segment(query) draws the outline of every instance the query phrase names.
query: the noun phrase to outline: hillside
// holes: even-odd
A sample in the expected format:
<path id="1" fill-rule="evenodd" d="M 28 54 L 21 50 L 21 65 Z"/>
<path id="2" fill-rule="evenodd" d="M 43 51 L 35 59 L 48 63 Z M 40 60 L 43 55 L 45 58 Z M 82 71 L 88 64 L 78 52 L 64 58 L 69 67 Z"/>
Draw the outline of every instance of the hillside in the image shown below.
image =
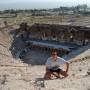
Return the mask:
<path id="1" fill-rule="evenodd" d="M 12 56 L 10 51 L 9 50 L 11 39 L 11 38 L 7 32 L 4 32 L 0 31 L 0 90 L 90 90 L 90 45 L 83 47 L 79 49 L 74 52 L 70 53 L 66 58 L 71 59 L 70 62 L 73 60 L 72 64 L 71 62 L 70 64 L 70 68 L 68 74 L 70 75 L 66 78 L 63 78 L 51 80 L 43 80 L 43 78 L 45 71 L 45 66 L 43 65 L 33 65 L 33 66 L 29 64 L 24 63 L 24 62 L 19 59 L 14 59 Z M 72 56 L 73 54 L 73 58 Z"/>

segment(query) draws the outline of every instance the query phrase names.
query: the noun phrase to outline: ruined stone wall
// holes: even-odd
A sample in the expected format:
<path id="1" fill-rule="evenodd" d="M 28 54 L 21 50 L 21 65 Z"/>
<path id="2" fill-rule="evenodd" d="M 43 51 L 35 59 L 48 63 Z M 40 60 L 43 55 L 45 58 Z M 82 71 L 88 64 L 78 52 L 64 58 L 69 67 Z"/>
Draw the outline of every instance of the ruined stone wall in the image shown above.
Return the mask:
<path id="1" fill-rule="evenodd" d="M 67 42 L 71 41 L 75 42 L 79 41 L 80 42 L 84 42 L 82 41 L 87 39 L 90 40 L 90 37 L 87 37 L 87 34 L 90 33 L 89 29 L 86 34 L 86 31 L 84 30 L 88 29 L 86 27 L 78 26 L 63 25 L 55 24 L 35 24 L 31 26 L 29 26 L 25 23 L 23 23 L 20 25 L 20 29 L 19 30 L 28 32 L 29 37 L 35 39 L 51 40 L 62 41 L 69 41 Z M 74 38 L 73 39 L 73 40 L 70 39 Z"/>

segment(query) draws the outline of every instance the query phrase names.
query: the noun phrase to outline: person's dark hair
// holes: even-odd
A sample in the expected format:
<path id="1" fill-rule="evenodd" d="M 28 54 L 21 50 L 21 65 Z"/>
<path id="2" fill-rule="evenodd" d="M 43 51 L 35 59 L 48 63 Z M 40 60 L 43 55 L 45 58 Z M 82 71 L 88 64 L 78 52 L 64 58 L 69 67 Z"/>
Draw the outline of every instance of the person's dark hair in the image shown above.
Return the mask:
<path id="1" fill-rule="evenodd" d="M 56 49 L 52 49 L 51 52 L 51 56 L 52 54 L 53 53 L 57 53 L 57 50 Z"/>

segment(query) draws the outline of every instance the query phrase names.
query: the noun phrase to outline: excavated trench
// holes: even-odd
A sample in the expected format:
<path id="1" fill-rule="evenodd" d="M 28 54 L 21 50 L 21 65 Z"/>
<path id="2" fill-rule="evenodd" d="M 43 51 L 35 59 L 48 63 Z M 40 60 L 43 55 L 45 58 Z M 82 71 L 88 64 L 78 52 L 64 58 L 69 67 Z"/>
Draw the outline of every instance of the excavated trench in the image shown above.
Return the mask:
<path id="1" fill-rule="evenodd" d="M 47 59 L 50 55 L 50 52 L 48 51 L 44 51 L 37 48 L 31 48 L 31 46 L 25 42 L 27 39 L 22 39 L 22 37 L 23 36 L 19 35 L 14 34 L 17 32 L 14 30 L 10 32 L 10 33 L 12 37 L 12 41 L 10 49 L 11 53 L 13 57 L 14 58 L 19 59 L 20 58 L 23 62 L 33 65 L 41 65 L 45 64 L 45 63 Z"/>
<path id="2" fill-rule="evenodd" d="M 28 31 L 28 28 L 30 31 L 30 27 L 27 26 L 27 23 L 22 23 L 20 26 L 20 28 L 15 30 L 12 30 L 9 32 L 11 37 L 12 37 L 12 40 L 10 50 L 13 57 L 14 58 L 18 59 L 19 58 L 25 62 L 26 63 L 33 65 L 41 65 L 45 64 L 46 61 L 49 56 L 50 58 L 50 51 L 52 47 L 57 48 L 57 47 L 61 50 L 57 51 L 59 52 L 58 55 L 61 56 L 65 55 L 72 51 L 73 46 L 76 50 L 75 46 L 76 47 L 78 47 L 76 44 L 72 45 L 74 44 L 66 43 L 62 43 L 56 42 L 58 43 L 57 45 L 55 41 L 41 40 L 37 39 L 33 40 L 28 36 L 31 35 Z M 33 43 L 37 45 L 36 46 L 34 45 L 33 44 Z M 41 45 L 39 48 L 39 44 Z M 38 48 L 37 46 L 38 43 Z M 43 47 L 44 45 L 44 49 Z M 49 48 L 46 48 L 47 47 Z"/>
<path id="3" fill-rule="evenodd" d="M 47 49 L 43 48 L 45 49 L 41 48 L 34 47 L 29 43 L 27 43 L 28 40 L 30 40 L 26 37 L 25 36 L 23 40 L 22 35 L 17 35 L 15 34 L 15 30 L 11 32 L 12 37 L 13 39 L 11 40 L 13 40 L 11 44 L 10 50 L 12 54 L 13 58 L 19 59 L 17 58 L 19 58 L 26 63 L 33 65 L 41 65 L 45 64 L 46 61 L 49 56 L 50 58 L 50 50 L 52 49 Z M 60 53 L 59 55 L 61 55 Z"/>
<path id="4" fill-rule="evenodd" d="M 26 34 L 25 36 L 26 33 L 25 32 L 23 33 L 24 35 L 24 37 L 22 37 L 22 33 L 18 33 L 17 35 L 17 30 L 16 29 L 13 29 L 9 30 L 9 32 L 5 31 L 3 32 L 6 33 L 1 39 L 3 38 L 6 40 L 2 40 L 2 41 L 4 47 L 7 46 L 6 48 L 10 51 L 13 57 L 13 58 L 17 59 L 21 59 L 23 62 L 33 65 L 41 65 L 45 64 L 46 61 L 49 56 L 50 58 L 50 49 L 48 49 L 44 48 L 44 49 L 39 47 L 37 48 L 38 47 L 33 47 L 30 42 L 27 42 L 30 40 Z M 58 55 L 61 56 L 62 56 L 61 53 L 63 53 L 59 51 Z M 43 44 L 48 42 L 45 41 L 41 41 L 44 42 Z M 65 52 L 64 56 L 66 54 Z M 40 41 L 39 39 L 38 41 Z"/>

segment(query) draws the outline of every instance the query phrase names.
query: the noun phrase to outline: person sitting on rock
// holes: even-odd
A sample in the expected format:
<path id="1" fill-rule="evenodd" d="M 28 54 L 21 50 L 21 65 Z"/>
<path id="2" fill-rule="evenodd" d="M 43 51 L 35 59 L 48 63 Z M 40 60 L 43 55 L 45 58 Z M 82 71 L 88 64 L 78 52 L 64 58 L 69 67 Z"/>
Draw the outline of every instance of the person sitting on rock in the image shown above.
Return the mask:
<path id="1" fill-rule="evenodd" d="M 65 77 L 69 76 L 68 75 L 67 73 L 69 68 L 69 63 L 65 60 L 57 55 L 57 51 L 56 50 L 52 50 L 51 53 L 51 57 L 48 58 L 46 62 L 46 72 L 44 78 L 45 79 L 51 79 L 52 78 L 52 74 L 53 75 L 58 78 L 60 78 L 60 74 L 61 75 Z M 65 63 L 66 65 L 66 70 L 65 71 L 60 68 L 60 65 Z"/>

